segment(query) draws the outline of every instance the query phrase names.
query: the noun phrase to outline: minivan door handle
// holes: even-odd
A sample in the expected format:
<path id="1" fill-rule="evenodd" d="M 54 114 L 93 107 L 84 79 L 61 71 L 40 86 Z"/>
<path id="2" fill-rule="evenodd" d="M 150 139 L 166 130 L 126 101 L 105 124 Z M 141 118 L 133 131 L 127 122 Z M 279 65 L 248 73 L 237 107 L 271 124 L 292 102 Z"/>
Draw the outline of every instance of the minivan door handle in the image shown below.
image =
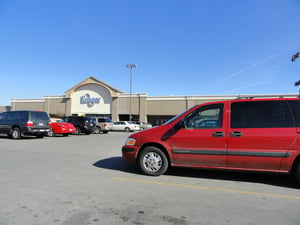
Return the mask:
<path id="1" fill-rule="evenodd" d="M 230 136 L 233 137 L 241 137 L 242 136 L 242 132 L 238 131 L 232 131 L 231 133 L 230 131 Z"/>
<path id="2" fill-rule="evenodd" d="M 224 132 L 220 131 L 216 131 L 218 132 L 215 132 L 211 135 L 214 137 L 224 137 Z"/>

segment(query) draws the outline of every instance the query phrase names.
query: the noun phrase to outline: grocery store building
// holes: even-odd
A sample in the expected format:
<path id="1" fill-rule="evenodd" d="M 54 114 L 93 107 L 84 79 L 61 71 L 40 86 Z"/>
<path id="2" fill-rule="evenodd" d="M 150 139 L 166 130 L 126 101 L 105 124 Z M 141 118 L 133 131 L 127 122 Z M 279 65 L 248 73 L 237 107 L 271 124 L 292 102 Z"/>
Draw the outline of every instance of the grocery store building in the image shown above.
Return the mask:
<path id="1" fill-rule="evenodd" d="M 93 77 L 88 77 L 88 78 L 66 91 L 65 95 L 57 96 L 46 96 L 42 99 L 11 99 L 11 106 L 5 108 L 11 110 L 38 110 L 47 112 L 51 116 L 57 116 L 59 117 L 71 115 L 80 115 L 101 116 L 110 117 L 113 121 L 124 120 L 129 120 L 130 115 L 132 116 L 132 120 L 138 120 L 144 122 L 148 122 L 154 125 L 160 124 L 160 123 L 197 104 L 214 101 L 230 99 L 235 99 L 241 96 L 236 95 L 210 96 L 183 96 L 149 97 L 146 93 L 132 94 L 125 93 Z"/>

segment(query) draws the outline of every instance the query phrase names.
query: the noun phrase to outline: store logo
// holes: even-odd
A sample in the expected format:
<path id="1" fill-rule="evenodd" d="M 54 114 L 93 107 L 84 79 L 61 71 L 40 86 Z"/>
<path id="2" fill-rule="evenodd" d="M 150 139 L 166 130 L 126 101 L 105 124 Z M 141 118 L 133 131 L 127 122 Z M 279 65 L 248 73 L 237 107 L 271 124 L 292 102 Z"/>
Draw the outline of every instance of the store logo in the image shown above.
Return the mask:
<path id="1" fill-rule="evenodd" d="M 80 104 L 87 104 L 88 107 L 93 107 L 95 103 L 96 104 L 99 104 L 100 102 L 100 98 L 94 98 L 90 97 L 90 96 L 88 93 L 86 94 L 85 95 L 80 97 Z"/>

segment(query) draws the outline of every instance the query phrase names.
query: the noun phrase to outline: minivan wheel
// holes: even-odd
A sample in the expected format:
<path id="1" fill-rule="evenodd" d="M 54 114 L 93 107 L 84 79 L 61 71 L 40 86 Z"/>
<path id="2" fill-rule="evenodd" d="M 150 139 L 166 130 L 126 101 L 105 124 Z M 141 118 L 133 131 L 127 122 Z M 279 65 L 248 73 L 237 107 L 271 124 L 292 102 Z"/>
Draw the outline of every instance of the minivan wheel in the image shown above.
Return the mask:
<path id="1" fill-rule="evenodd" d="M 18 127 L 14 127 L 16 128 L 13 128 L 12 133 L 12 135 L 11 135 L 13 139 L 20 139 L 21 137 L 21 132 L 19 128 Z"/>
<path id="2" fill-rule="evenodd" d="M 297 161 L 299 162 L 296 162 L 293 173 L 294 177 L 295 180 L 298 185 L 300 185 L 300 160 Z"/>
<path id="3" fill-rule="evenodd" d="M 168 167 L 168 160 L 164 152 L 158 148 L 157 147 L 149 146 L 151 147 L 146 147 L 141 153 L 139 157 L 138 162 L 139 166 L 143 173 L 144 173 L 151 176 L 158 176 L 163 174 L 167 171 Z"/>

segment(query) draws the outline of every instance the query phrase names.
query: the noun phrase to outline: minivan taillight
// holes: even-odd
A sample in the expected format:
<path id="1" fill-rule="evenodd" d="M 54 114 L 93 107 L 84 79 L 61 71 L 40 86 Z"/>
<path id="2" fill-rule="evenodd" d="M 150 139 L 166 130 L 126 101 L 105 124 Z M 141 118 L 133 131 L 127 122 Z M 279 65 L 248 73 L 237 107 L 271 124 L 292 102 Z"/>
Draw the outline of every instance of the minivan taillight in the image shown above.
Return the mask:
<path id="1" fill-rule="evenodd" d="M 25 126 L 29 127 L 34 126 L 34 123 L 31 121 L 27 121 L 25 125 Z"/>

